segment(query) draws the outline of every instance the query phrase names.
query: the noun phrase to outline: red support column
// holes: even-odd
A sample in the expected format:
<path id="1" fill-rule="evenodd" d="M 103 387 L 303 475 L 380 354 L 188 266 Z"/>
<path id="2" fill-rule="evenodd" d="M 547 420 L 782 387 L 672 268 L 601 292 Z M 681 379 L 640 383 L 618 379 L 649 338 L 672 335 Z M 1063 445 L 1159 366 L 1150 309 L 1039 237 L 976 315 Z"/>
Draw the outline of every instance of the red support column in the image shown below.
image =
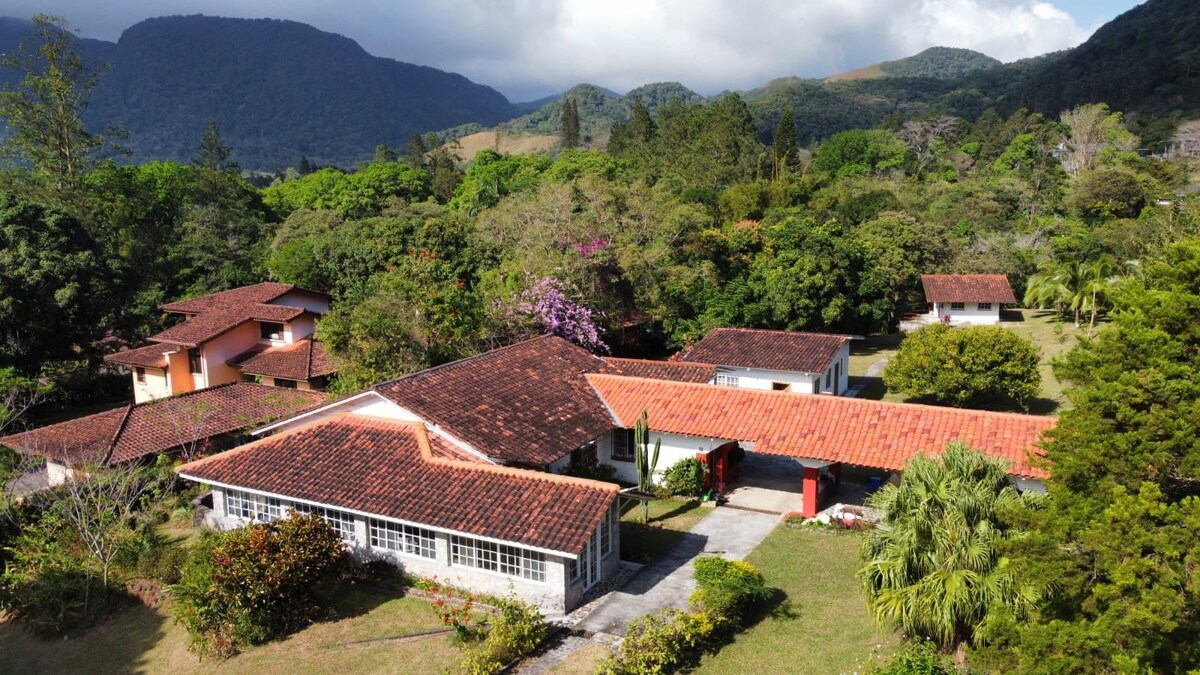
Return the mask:
<path id="1" fill-rule="evenodd" d="M 709 469 L 705 475 L 705 486 L 707 489 L 711 489 L 714 483 L 713 476 L 713 468 L 710 460 L 709 453 L 699 452 L 695 456 L 697 460 L 703 464 Z"/>
<path id="2" fill-rule="evenodd" d="M 817 516 L 818 508 L 819 469 L 805 466 L 803 470 L 802 497 L 803 503 L 801 515 L 806 518 L 811 518 Z"/>

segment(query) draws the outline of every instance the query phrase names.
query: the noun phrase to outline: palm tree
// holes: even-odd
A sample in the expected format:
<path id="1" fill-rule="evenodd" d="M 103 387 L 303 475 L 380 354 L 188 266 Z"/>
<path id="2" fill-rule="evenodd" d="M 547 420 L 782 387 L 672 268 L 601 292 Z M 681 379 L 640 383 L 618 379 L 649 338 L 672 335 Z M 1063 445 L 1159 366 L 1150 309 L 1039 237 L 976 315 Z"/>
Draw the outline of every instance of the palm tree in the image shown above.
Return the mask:
<path id="1" fill-rule="evenodd" d="M 867 593 L 869 609 L 876 620 L 892 625 L 908 635 L 929 638 L 962 663 L 965 648 L 990 609 L 1004 607 L 1023 617 L 1039 598 L 1032 586 L 1020 583 L 1012 572 L 1009 561 L 997 553 L 995 545 L 1012 534 L 997 518 L 998 508 L 1024 499 L 1009 482 L 1004 462 L 951 442 L 941 458 L 918 456 L 908 463 L 899 486 L 887 485 L 868 499 L 868 505 L 884 511 L 884 519 L 865 538 L 861 552 L 863 565 L 857 573 Z"/>
<path id="2" fill-rule="evenodd" d="M 1061 313 L 1071 310 L 1075 328 L 1080 328 L 1082 313 L 1090 312 L 1090 327 L 1094 328 L 1094 324 L 1107 292 L 1117 278 L 1114 274 L 1116 267 L 1111 258 L 1105 256 L 1091 262 L 1047 263 L 1042 270 L 1028 279 L 1023 303 L 1029 307 L 1052 308 Z"/>

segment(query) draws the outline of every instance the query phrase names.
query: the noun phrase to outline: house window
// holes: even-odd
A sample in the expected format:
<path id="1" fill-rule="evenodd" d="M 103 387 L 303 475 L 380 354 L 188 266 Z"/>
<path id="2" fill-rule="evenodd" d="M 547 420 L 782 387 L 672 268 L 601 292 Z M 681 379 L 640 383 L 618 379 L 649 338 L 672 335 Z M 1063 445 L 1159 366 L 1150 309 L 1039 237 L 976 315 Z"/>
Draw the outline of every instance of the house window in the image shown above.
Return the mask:
<path id="1" fill-rule="evenodd" d="M 407 525 L 371 519 L 369 527 L 370 543 L 372 547 L 420 557 L 432 559 L 436 557 L 435 537 L 432 531 Z"/>
<path id="2" fill-rule="evenodd" d="M 718 386 L 733 387 L 739 387 L 739 380 L 738 376 L 724 373 L 717 373 L 714 379 L 714 384 Z"/>
<path id="3" fill-rule="evenodd" d="M 546 571 L 545 556 L 540 553 L 517 547 L 454 535 L 451 539 L 451 564 L 465 566 L 536 581 L 545 581 Z"/>
<path id="4" fill-rule="evenodd" d="M 827 370 L 825 377 L 825 388 L 827 389 L 831 387 L 832 377 L 832 371 Z"/>
<path id="5" fill-rule="evenodd" d="M 992 303 L 978 303 L 978 309 L 981 311 L 990 311 L 992 308 Z"/>
<path id="6" fill-rule="evenodd" d="M 597 465 L 598 461 L 595 442 L 591 442 L 572 451 L 571 456 L 571 465 L 578 467 L 592 467 Z"/>
<path id="7" fill-rule="evenodd" d="M 611 456 L 612 460 L 629 461 L 635 460 L 635 435 L 633 429 L 614 429 L 612 436 L 612 445 Z"/>
<path id="8" fill-rule="evenodd" d="M 788 391 L 790 388 L 790 384 L 785 382 L 772 382 L 772 391 Z"/>
<path id="9" fill-rule="evenodd" d="M 259 322 L 260 328 L 260 338 L 264 340 L 284 340 L 284 324 L 280 323 L 266 322 Z"/>
<path id="10" fill-rule="evenodd" d="M 297 389 L 297 381 L 288 379 L 274 378 L 273 382 L 275 386 L 283 388 L 293 389 Z"/>
<path id="11" fill-rule="evenodd" d="M 284 511 L 282 502 L 276 498 L 253 494 L 238 490 L 226 490 L 225 495 L 225 509 L 228 516 L 242 518 L 259 522 L 270 522 L 283 516 Z"/>
<path id="12" fill-rule="evenodd" d="M 201 356 L 201 352 L 199 348 L 190 348 L 187 353 L 188 359 L 189 372 L 193 374 L 200 374 L 202 371 Z"/>
<path id="13" fill-rule="evenodd" d="M 302 514 L 316 513 L 339 534 L 342 539 L 351 543 L 356 540 L 353 514 L 323 507 L 310 506 L 305 504 L 296 504 L 296 510 Z"/>
<path id="14" fill-rule="evenodd" d="M 961 302 L 950 302 L 950 310 L 965 310 L 965 303 Z"/>
<path id="15" fill-rule="evenodd" d="M 135 377 L 135 381 L 138 383 L 144 384 L 146 380 L 145 373 L 145 368 L 141 367 L 135 367 L 134 372 Z"/>
<path id="16" fill-rule="evenodd" d="M 600 548 L 601 556 L 605 557 L 611 553 L 612 549 L 612 523 L 613 513 L 611 509 L 600 522 L 599 531 Z"/>

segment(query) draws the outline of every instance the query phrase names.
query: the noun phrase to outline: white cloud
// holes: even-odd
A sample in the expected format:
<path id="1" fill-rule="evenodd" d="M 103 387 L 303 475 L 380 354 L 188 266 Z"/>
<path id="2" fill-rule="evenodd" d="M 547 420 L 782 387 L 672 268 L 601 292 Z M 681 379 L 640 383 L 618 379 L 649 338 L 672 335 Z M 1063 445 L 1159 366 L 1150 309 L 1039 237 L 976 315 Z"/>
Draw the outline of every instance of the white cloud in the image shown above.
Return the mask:
<path id="1" fill-rule="evenodd" d="M 127 0 L 101 9 L 93 0 L 11 0 L 4 13 L 21 16 L 41 11 L 63 14 L 87 34 L 114 40 L 120 29 L 150 15 L 199 13 L 247 17 L 267 16 L 297 20 L 356 39 L 371 53 L 452 70 L 499 89 L 515 99 L 530 98 L 586 81 L 622 91 L 652 81 L 676 80 L 704 93 L 747 88 L 779 76 L 818 77 L 908 55 L 935 45 L 972 48 L 1007 61 L 1074 46 L 1086 39 L 1096 26 L 1082 27 L 1071 15 L 1046 0 L 411 0 L 399 3 L 388 0 L 255 0 Z"/>

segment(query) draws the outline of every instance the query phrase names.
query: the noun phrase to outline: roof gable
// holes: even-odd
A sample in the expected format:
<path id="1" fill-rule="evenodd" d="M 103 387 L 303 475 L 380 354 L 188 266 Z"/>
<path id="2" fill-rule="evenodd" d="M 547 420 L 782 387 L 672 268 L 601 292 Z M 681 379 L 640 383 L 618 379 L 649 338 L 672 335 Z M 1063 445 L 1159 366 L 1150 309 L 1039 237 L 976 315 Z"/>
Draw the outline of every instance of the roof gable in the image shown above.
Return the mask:
<path id="1" fill-rule="evenodd" d="M 798 396 L 784 392 L 730 388 L 595 374 L 587 377 L 622 426 L 632 426 L 645 409 L 651 429 L 669 433 L 754 442 L 757 452 L 848 463 L 891 470 L 901 470 L 917 453 L 940 454 L 949 442 L 959 440 L 982 452 L 1011 461 L 1013 475 L 1042 478 L 1048 473 L 1030 459 L 1043 432 L 1057 425 L 1054 418 L 910 404 L 891 403 L 825 395 Z"/>
<path id="2" fill-rule="evenodd" d="M 605 367 L 602 372 L 619 375 L 684 382 L 703 383 L 711 381 L 717 372 L 717 366 L 711 364 L 693 363 L 678 361 L 664 361 L 608 357 L 604 357 Z"/>
<path id="3" fill-rule="evenodd" d="M 496 539 L 574 555 L 580 552 L 617 495 L 618 485 L 505 467 L 473 463 L 454 458 L 452 448 L 436 448 L 445 441 L 428 436 L 423 424 L 344 414 L 252 443 L 237 449 L 179 467 L 177 471 L 186 478 L 275 494 L 457 532 Z"/>
<path id="4" fill-rule="evenodd" d="M 196 314 L 237 305 L 268 303 L 296 288 L 290 284 L 271 282 L 260 283 L 231 289 L 189 299 L 172 302 L 163 305 L 162 310 L 169 312 Z"/>
<path id="5" fill-rule="evenodd" d="M 711 331 L 698 343 L 683 355 L 682 360 L 688 362 L 747 368 L 810 373 L 824 373 L 843 345 L 851 337 L 843 335 L 739 328 L 719 328 Z"/>
<path id="6" fill-rule="evenodd" d="M 1016 298 L 1006 275 L 999 274 L 966 275 L 944 274 L 922 275 L 921 280 L 925 297 L 927 302 L 983 302 L 1017 304 Z"/>
<path id="7" fill-rule="evenodd" d="M 279 346 L 257 345 L 229 360 L 227 364 L 236 367 L 243 373 L 253 375 L 302 381 L 331 374 L 335 371 L 325 346 L 310 335 L 292 343 Z"/>

